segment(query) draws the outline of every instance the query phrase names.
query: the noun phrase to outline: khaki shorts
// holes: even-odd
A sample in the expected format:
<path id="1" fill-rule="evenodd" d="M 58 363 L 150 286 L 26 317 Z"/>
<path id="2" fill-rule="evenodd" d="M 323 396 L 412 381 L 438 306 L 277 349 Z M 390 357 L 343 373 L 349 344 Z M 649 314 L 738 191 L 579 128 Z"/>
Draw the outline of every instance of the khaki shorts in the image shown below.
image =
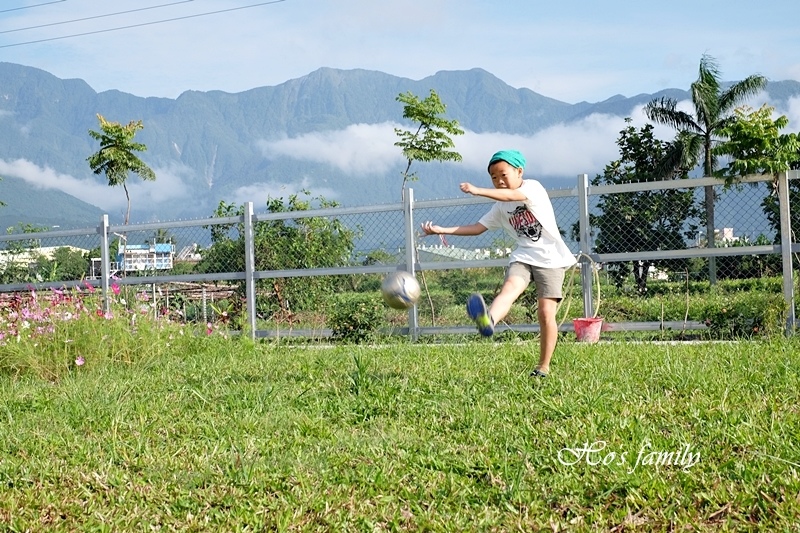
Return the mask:
<path id="1" fill-rule="evenodd" d="M 526 285 L 530 284 L 531 278 L 534 280 L 537 294 L 537 298 L 548 298 L 560 301 L 563 299 L 562 289 L 565 276 L 566 268 L 544 268 L 518 262 L 514 262 L 509 265 L 507 270 L 505 279 L 507 280 L 511 277 L 517 277 L 523 279 Z"/>

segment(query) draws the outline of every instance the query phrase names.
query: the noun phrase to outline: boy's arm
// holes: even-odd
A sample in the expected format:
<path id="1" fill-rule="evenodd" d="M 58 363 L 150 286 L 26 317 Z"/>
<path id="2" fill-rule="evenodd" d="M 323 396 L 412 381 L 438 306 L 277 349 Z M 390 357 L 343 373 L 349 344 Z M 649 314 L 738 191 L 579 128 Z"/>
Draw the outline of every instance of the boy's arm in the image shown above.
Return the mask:
<path id="1" fill-rule="evenodd" d="M 460 184 L 460 188 L 463 192 L 477 196 L 481 196 L 498 201 L 523 201 L 527 199 L 527 197 L 523 192 L 518 189 L 509 189 L 481 188 L 465 182 Z"/>
<path id="2" fill-rule="evenodd" d="M 488 230 L 485 226 L 479 223 L 474 223 L 474 224 L 450 227 L 444 227 L 435 225 L 430 221 L 422 223 L 421 228 L 426 235 L 440 234 L 451 235 L 473 236 L 481 234 Z"/>

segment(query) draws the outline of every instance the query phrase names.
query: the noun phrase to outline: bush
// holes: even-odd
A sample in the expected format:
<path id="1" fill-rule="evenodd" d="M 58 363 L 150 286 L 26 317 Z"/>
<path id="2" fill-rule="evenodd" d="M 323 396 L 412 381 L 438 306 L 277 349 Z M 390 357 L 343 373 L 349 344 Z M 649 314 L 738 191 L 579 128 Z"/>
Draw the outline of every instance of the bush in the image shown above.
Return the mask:
<path id="1" fill-rule="evenodd" d="M 355 343 L 369 342 L 374 339 L 376 331 L 383 321 L 384 317 L 384 307 L 380 296 L 371 294 L 354 294 L 356 295 L 341 296 L 335 300 L 335 305 L 329 310 L 327 322 L 332 331 L 333 338 L 340 341 Z"/>
<path id="2" fill-rule="evenodd" d="M 780 334 L 786 322 L 787 306 L 781 295 L 767 295 L 754 293 L 742 295 L 738 298 L 708 304 L 703 312 L 703 320 L 708 328 L 710 335 L 714 338 L 741 338 L 764 337 Z"/>

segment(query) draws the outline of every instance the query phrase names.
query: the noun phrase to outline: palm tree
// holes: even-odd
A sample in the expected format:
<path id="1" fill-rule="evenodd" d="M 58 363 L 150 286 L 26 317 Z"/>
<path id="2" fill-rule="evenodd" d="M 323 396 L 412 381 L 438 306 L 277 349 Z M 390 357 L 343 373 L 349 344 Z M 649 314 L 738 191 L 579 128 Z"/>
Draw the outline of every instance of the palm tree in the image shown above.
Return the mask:
<path id="1" fill-rule="evenodd" d="M 175 236 L 167 229 L 159 228 L 153 233 L 152 240 L 155 243 L 161 243 L 176 244 L 177 240 Z M 150 240 L 145 243 L 149 244 Z"/>
<path id="2" fill-rule="evenodd" d="M 768 80 L 761 75 L 752 75 L 724 90 L 720 78 L 720 71 L 714 58 L 704 54 L 701 59 L 698 78 L 690 87 L 691 99 L 694 109 L 694 115 L 677 109 L 677 100 L 665 97 L 653 100 L 645 107 L 645 115 L 652 121 L 674 127 L 678 132 L 673 148 L 666 157 L 663 165 L 664 173 L 669 173 L 679 168 L 691 168 L 696 166 L 702 155 L 704 177 L 714 176 L 717 162 L 712 145 L 719 140 L 720 130 L 734 120 L 733 111 L 742 102 L 765 88 Z M 707 246 L 711 248 L 715 247 L 714 232 L 714 193 L 713 186 L 706 186 L 705 191 L 705 201 Z M 716 281 L 716 265 L 714 257 L 709 257 L 709 280 L 713 285 Z"/>
<path id="3" fill-rule="evenodd" d="M 137 131 L 143 128 L 142 121 L 132 121 L 124 126 L 119 123 L 107 121 L 102 115 L 97 114 L 102 132 L 89 130 L 89 135 L 93 138 L 100 141 L 101 149 L 87 159 L 91 169 L 96 174 L 104 173 L 108 180 L 109 186 L 122 185 L 126 195 L 127 207 L 124 224 L 128 224 L 131 206 L 130 197 L 126 184 L 126 180 L 129 172 L 139 175 L 142 179 L 152 181 L 156 179 L 154 171 L 147 166 L 134 152 L 147 150 L 144 144 L 134 142 L 133 139 Z"/>

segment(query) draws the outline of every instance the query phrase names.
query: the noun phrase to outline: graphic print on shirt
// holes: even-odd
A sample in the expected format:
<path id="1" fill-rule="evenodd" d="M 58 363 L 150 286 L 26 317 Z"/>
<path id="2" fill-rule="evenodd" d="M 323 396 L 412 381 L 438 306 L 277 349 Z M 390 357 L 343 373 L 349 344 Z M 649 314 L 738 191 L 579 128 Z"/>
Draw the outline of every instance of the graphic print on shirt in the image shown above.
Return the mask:
<path id="1" fill-rule="evenodd" d="M 526 237 L 536 242 L 540 239 L 542 232 L 542 225 L 535 217 L 531 211 L 524 205 L 516 208 L 513 212 L 509 212 L 509 222 L 512 227 L 520 237 Z"/>

